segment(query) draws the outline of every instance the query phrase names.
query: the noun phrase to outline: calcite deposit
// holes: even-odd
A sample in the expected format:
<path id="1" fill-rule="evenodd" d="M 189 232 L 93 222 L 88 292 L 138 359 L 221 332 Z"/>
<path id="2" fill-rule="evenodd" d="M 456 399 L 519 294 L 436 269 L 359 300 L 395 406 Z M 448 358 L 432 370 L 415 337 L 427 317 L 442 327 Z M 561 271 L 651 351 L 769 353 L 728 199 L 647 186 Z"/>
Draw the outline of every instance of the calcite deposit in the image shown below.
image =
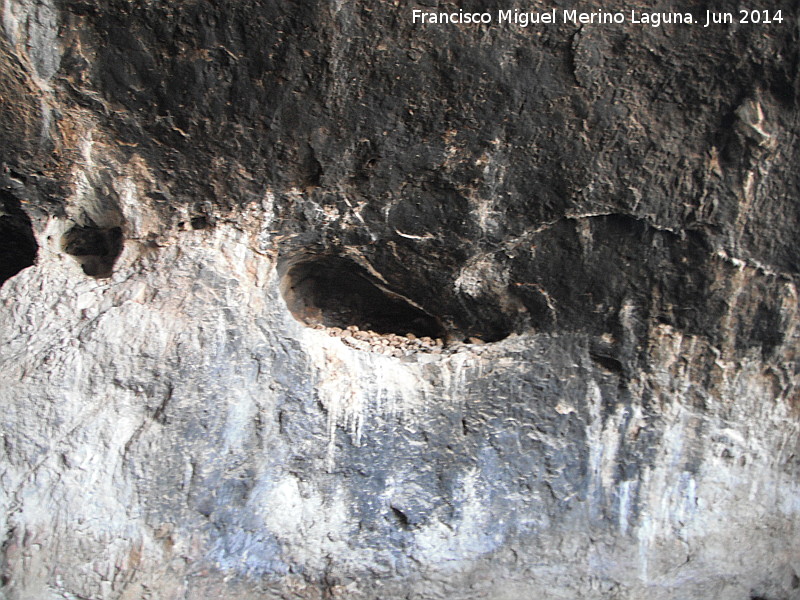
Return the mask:
<path id="1" fill-rule="evenodd" d="M 491 0 L 388 2 L 381 0 L 2 0 L 0 54 L 0 596 L 9 600 L 402 599 L 790 600 L 800 597 L 800 243 L 800 37 L 796 2 L 756 2 L 746 9 L 781 11 L 782 22 L 698 24 L 447 24 L 413 23 L 412 12 L 551 11 L 738 12 L 739 4 L 587 2 Z"/>

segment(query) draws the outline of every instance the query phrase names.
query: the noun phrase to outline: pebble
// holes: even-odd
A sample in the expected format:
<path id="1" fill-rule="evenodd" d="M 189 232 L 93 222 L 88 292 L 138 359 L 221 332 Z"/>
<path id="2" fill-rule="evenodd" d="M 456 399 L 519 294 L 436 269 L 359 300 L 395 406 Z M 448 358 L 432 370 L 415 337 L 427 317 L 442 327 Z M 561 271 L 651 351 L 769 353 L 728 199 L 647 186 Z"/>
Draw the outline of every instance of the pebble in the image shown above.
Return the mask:
<path id="1" fill-rule="evenodd" d="M 375 352 L 384 355 L 396 357 L 409 356 L 419 352 L 434 354 L 442 354 L 456 352 L 465 349 L 462 344 L 457 344 L 445 349 L 444 339 L 427 336 L 418 337 L 410 332 L 403 335 L 393 333 L 383 334 L 354 325 L 350 325 L 345 328 L 337 327 L 326 327 L 320 324 L 313 324 L 313 329 L 326 330 L 331 337 L 338 337 L 347 345 L 356 349 Z M 471 344 L 484 344 L 483 340 L 472 337 L 468 339 Z"/>

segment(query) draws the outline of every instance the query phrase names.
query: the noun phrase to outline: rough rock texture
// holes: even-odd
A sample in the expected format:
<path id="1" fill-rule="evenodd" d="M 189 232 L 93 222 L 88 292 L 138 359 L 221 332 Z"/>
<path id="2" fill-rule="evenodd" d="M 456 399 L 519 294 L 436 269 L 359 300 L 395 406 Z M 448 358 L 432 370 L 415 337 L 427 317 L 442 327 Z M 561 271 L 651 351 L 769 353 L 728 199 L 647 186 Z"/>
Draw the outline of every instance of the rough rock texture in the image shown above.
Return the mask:
<path id="1" fill-rule="evenodd" d="M 794 1 L 755 2 L 751 8 L 782 9 L 785 22 L 758 26 L 420 26 L 411 24 L 410 10 L 573 8 L 570 2 L 442 2 L 208 0 L 4 0 L 0 41 L 0 403 L 0 591 L 6 599 L 346 598 L 351 599 L 800 599 L 800 339 L 797 286 L 800 267 L 799 28 Z M 655 2 L 648 10 L 737 10 L 737 3 Z M 631 8 L 621 1 L 588 2 L 582 10 Z"/>

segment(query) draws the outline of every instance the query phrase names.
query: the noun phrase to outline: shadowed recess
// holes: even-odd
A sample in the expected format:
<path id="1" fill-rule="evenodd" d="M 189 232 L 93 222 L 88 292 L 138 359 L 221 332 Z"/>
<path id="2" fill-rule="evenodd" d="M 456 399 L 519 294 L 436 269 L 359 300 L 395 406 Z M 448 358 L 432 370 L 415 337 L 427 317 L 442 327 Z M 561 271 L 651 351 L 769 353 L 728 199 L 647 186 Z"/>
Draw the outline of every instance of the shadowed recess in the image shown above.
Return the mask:
<path id="1" fill-rule="evenodd" d="M 105 228 L 76 225 L 66 232 L 62 239 L 62 247 L 64 252 L 72 256 L 78 261 L 86 275 L 97 278 L 105 278 L 111 276 L 114 264 L 122 251 L 123 241 L 122 231 L 120 227 Z"/>
<path id="2" fill-rule="evenodd" d="M 35 262 L 38 250 L 38 246 L 33 233 L 31 221 L 21 208 L 18 200 L 6 193 L 1 193 L 2 209 L 0 213 L 0 285 L 26 268 L 32 266 Z"/>
<path id="3" fill-rule="evenodd" d="M 363 268 L 350 259 L 337 256 L 319 256 L 300 260 L 280 270 L 284 271 L 281 283 L 281 291 L 289 309 L 297 320 L 307 325 L 323 325 L 327 327 L 346 327 L 352 325 L 384 334 L 392 333 L 399 334 L 413 333 L 418 336 L 442 337 L 444 333 L 439 320 L 411 303 L 401 295 L 388 289 L 378 282 Z"/>

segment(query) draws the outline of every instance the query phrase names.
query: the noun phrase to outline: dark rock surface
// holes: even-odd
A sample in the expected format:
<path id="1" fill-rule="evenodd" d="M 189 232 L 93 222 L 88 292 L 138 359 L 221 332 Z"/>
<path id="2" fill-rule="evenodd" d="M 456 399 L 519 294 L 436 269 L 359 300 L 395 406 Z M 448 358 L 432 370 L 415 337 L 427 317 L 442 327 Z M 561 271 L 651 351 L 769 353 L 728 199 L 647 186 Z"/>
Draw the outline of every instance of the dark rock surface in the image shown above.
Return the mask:
<path id="1" fill-rule="evenodd" d="M 799 29 L 796 2 L 755 3 L 748 8 L 782 12 L 783 23 L 716 25 L 426 25 L 412 24 L 411 11 L 572 10 L 574 3 L 317 1 L 4 0 L 0 52 L 0 369 L 4 374 L 0 483 L 1 587 L 7 598 L 721 598 L 800 598 L 798 278 L 800 267 Z M 647 11 L 729 11 L 738 17 L 738 3 L 648 3 Z M 583 11 L 644 9 L 612 0 L 582 4 Z"/>

